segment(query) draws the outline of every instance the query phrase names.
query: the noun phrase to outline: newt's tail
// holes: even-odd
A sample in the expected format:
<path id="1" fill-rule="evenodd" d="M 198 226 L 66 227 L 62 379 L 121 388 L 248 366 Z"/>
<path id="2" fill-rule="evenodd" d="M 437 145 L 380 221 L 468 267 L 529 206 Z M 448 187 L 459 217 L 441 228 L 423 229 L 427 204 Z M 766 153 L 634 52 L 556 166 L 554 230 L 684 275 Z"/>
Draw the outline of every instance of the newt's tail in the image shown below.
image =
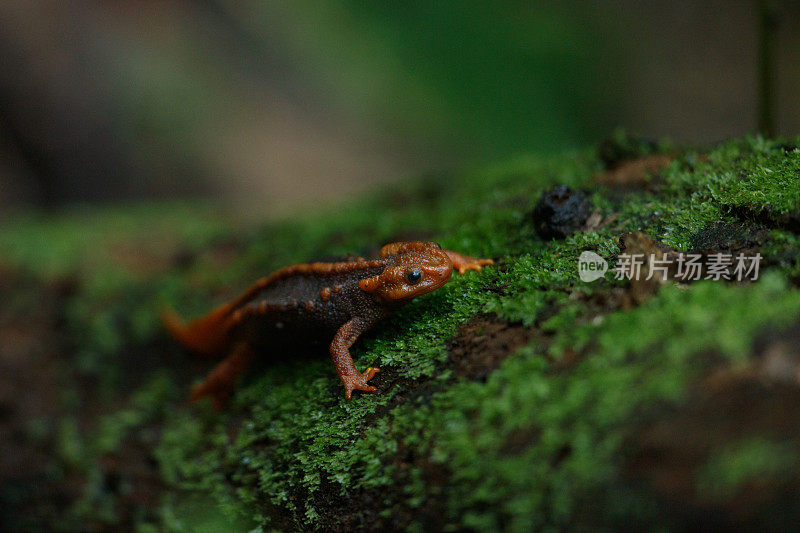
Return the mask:
<path id="1" fill-rule="evenodd" d="M 202 317 L 186 323 L 171 309 L 165 309 L 161 314 L 162 321 L 165 327 L 174 338 L 186 348 L 198 354 L 210 357 L 221 357 L 225 355 L 229 344 L 228 336 L 230 329 L 232 309 L 230 304 L 224 304 Z"/>

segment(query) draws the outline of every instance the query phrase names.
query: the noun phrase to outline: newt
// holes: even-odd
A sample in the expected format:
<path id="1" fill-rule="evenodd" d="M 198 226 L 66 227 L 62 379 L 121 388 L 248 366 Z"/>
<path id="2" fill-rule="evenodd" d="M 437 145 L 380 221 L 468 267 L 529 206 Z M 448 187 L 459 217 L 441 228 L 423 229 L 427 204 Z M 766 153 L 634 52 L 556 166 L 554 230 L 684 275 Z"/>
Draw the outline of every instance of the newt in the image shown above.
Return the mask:
<path id="1" fill-rule="evenodd" d="M 218 410 L 232 394 L 234 382 L 250 365 L 258 354 L 278 351 L 282 343 L 290 349 L 297 343 L 318 339 L 329 342 L 329 350 L 336 371 L 344 386 L 346 399 L 350 399 L 354 390 L 376 392 L 376 388 L 368 383 L 380 369 L 371 366 L 362 373 L 355 366 L 349 351 L 360 335 L 414 299 L 437 289 L 448 282 L 454 269 L 463 274 L 469 270 L 481 270 L 483 265 L 493 265 L 492 259 L 479 259 L 443 249 L 434 242 L 393 242 L 382 247 L 377 259 L 358 257 L 338 262 L 317 262 L 287 266 L 259 280 L 238 297 L 216 308 L 206 315 L 186 324 L 173 312 L 167 311 L 163 317 L 165 327 L 177 341 L 190 351 L 222 360 L 190 393 L 192 402 L 209 396 Z"/>

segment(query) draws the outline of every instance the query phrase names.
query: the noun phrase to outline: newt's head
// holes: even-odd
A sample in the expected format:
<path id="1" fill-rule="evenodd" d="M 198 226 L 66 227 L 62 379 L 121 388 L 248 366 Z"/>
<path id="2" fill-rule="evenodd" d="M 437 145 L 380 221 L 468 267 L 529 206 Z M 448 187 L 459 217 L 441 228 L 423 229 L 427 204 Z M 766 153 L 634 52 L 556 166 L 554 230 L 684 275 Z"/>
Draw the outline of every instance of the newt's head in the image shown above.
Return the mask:
<path id="1" fill-rule="evenodd" d="M 453 268 L 452 262 L 445 252 L 434 242 L 425 243 L 418 241 L 405 243 L 390 259 L 385 269 L 377 276 L 361 280 L 359 284 L 360 288 L 388 302 L 404 302 L 430 292 L 442 286 L 450 279 Z"/>

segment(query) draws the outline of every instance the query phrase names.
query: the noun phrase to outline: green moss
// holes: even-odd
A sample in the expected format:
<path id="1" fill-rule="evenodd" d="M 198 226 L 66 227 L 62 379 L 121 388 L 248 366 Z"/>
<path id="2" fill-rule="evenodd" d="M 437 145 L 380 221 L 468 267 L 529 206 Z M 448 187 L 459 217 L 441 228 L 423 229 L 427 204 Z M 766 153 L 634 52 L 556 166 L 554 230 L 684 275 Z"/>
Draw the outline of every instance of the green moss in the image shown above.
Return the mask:
<path id="1" fill-rule="evenodd" d="M 460 382 L 438 396 L 430 407 L 414 406 L 415 413 L 397 413 L 398 438 L 406 439 L 410 431 L 421 431 L 413 439 L 427 444 L 431 458 L 453 472 L 447 491 L 452 525 L 462 518 L 469 528 L 523 530 L 548 526 L 564 527 L 574 522 L 583 502 L 614 491 L 623 440 L 638 414 L 650 406 L 684 401 L 688 384 L 705 370 L 708 360 L 698 356 L 711 350 L 738 361 L 746 355 L 756 334 L 768 325 L 775 327 L 800 318 L 800 293 L 788 291 L 779 277 L 770 276 L 746 290 L 713 283 L 700 283 L 687 290 L 666 287 L 659 295 L 634 311 L 609 314 L 600 322 L 570 328 L 563 322 L 549 351 L 536 344 L 522 350 L 495 372 L 486 384 Z M 546 354 L 558 360 L 567 349 L 587 354 L 570 372 L 554 372 Z M 601 496 L 601 507 L 625 514 L 625 509 L 616 509 Z M 606 515 L 595 519 L 613 522 L 627 517 Z M 512 445 L 519 434 L 527 436 L 523 443 Z M 758 316 L 751 316 L 752 309 L 763 310 Z"/>
<path id="2" fill-rule="evenodd" d="M 800 199 L 800 153 L 797 149 L 787 150 L 784 143 L 775 143 L 759 138 L 751 140 L 747 146 L 738 149 L 730 148 L 717 154 L 712 154 L 710 165 L 696 170 L 693 186 L 706 188 L 710 197 L 723 205 L 735 208 L 745 208 L 755 213 L 765 212 L 779 214 L 784 214 L 797 209 Z"/>
<path id="3" fill-rule="evenodd" d="M 581 500 L 602 491 L 613 481 L 625 423 L 635 411 L 661 401 L 681 402 L 688 382 L 702 369 L 691 356 L 712 348 L 734 357 L 743 357 L 759 327 L 797 316 L 800 302 L 794 293 L 780 300 L 785 285 L 774 277 L 749 290 L 702 283 L 687 291 L 667 290 L 647 307 L 607 317 L 600 326 L 568 327 L 578 314 L 567 300 L 574 287 L 577 255 L 590 248 L 607 257 L 615 255 L 617 232 L 581 234 L 559 243 L 542 243 L 532 233 L 525 217 L 545 183 L 559 181 L 585 187 L 595 167 L 591 162 L 548 179 L 548 165 L 522 159 L 477 175 L 437 213 L 441 244 L 461 250 L 508 258 L 505 267 L 479 276 L 466 277 L 409 308 L 356 349 L 359 366 L 379 362 L 386 371 L 397 367 L 408 379 L 445 381 L 448 373 L 436 374 L 446 355 L 444 342 L 458 324 L 477 311 L 493 312 L 531 326 L 546 308 L 568 307 L 545 325 L 557 334 L 549 355 L 558 359 L 567 348 L 580 351 L 592 343 L 599 346 L 572 373 L 554 377 L 539 348 L 532 346 L 508 361 L 486 384 L 462 383 L 448 388 L 427 405 L 403 405 L 374 420 L 397 390 L 345 403 L 335 396 L 339 386 L 325 361 L 304 366 L 302 372 L 283 367 L 268 372 L 237 396 L 240 408 L 252 407 L 253 416 L 242 424 L 239 438 L 226 444 L 226 454 L 215 457 L 214 472 L 224 471 L 232 465 L 246 488 L 249 482 L 257 500 L 268 499 L 275 507 L 287 509 L 298 522 L 324 522 L 315 495 L 336 485 L 342 493 L 391 487 L 401 478 L 409 485 L 387 503 L 418 506 L 442 488 L 427 484 L 419 468 L 400 474 L 393 459 L 399 447 L 414 449 L 448 468 L 449 517 L 455 525 L 489 529 L 511 524 L 511 529 L 570 523 Z M 730 161 L 712 152 L 708 163 L 688 180 L 680 164 L 665 171 L 665 192 L 655 199 L 642 195 L 628 203 L 619 220 L 630 229 L 644 229 L 676 247 L 687 248 L 690 236 L 709 223 L 726 219 L 725 211 L 739 204 L 706 185 L 717 179 L 713 161 Z M 504 452 L 509 438 L 520 431 L 540 436 L 513 456 Z M 741 328 L 741 315 L 769 304 L 774 309 Z M 481 290 L 488 281 L 505 287 L 502 296 Z M 754 157 L 775 160 L 753 141 Z M 380 220 L 399 215 L 369 212 Z M 663 355 L 656 361 L 647 357 L 655 350 Z M 553 467 L 565 449 L 570 455 Z M 253 446 L 253 442 L 269 442 L 268 447 Z M 418 220 L 412 208 L 408 221 Z M 387 224 L 385 237 L 395 228 Z M 534 186 L 529 175 L 538 175 Z"/>
<path id="4" fill-rule="evenodd" d="M 230 232 L 232 224 L 215 209 L 197 204 L 165 203 L 161 204 L 146 204 L 121 208 L 89 208 L 84 206 L 57 213 L 14 213 L 12 218 L 0 219 L 0 265 L 32 271 L 46 279 L 81 273 L 88 275 L 94 283 L 102 279 L 98 274 L 108 270 L 136 272 L 136 267 L 143 257 L 154 262 L 168 260 L 178 246 L 190 249 L 208 244 L 213 239 Z"/>
<path id="5" fill-rule="evenodd" d="M 162 372 L 152 376 L 146 384 L 130 396 L 129 404 L 127 408 L 102 417 L 98 420 L 96 430 L 90 438 L 93 453 L 101 456 L 116 451 L 122 442 L 137 428 L 144 426 L 161 413 L 167 400 L 171 395 L 174 384 L 169 378 L 167 374 Z"/>
<path id="6" fill-rule="evenodd" d="M 730 443 L 707 461 L 700 473 L 698 479 L 698 491 L 701 498 L 712 501 L 726 500 L 747 487 L 749 483 L 782 482 L 790 480 L 800 460 L 796 445 L 757 436 L 753 436 L 742 441 Z"/>
<path id="7" fill-rule="evenodd" d="M 772 230 L 762 252 L 778 268 L 789 278 L 795 280 L 800 280 L 800 235 L 786 231 L 777 230 Z"/>
<path id="8" fill-rule="evenodd" d="M 314 216 L 236 232 L 212 220 L 206 225 L 166 218 L 178 236 L 158 250 L 155 268 L 143 271 L 120 261 L 98 262 L 78 240 L 66 238 L 63 251 L 40 251 L 33 241 L 37 231 L 61 240 L 58 220 L 32 222 L 0 232 L 0 250 L 8 251 L 10 266 L 47 276 L 81 272 L 79 288 L 66 299 L 65 326 L 80 373 L 100 383 L 99 392 L 117 405 L 84 425 L 74 415 L 64 418 L 56 431 L 63 464 L 86 473 L 87 489 L 75 516 L 110 508 L 99 476 L 101 460 L 149 427 L 159 428 L 153 453 L 167 487 L 160 515 L 141 520 L 143 524 L 184 532 L 217 523 L 216 507 L 239 526 L 334 528 L 345 513 L 349 524 L 376 524 L 390 516 L 418 516 L 403 524 L 423 531 L 432 521 L 440 527 L 520 530 L 648 519 L 656 503 L 619 483 L 623 443 L 641 414 L 685 402 L 687 388 L 707 367 L 702 354 L 718 353 L 735 365 L 743 363 L 763 328 L 798 320 L 800 296 L 785 280 L 797 275 L 797 236 L 784 228 L 769 232 L 762 249 L 772 271 L 749 287 L 712 282 L 665 288 L 642 307 L 620 312 L 588 302 L 605 299 L 625 285 L 608 277 L 588 286 L 577 279 L 577 257 L 587 249 L 613 261 L 622 232 L 640 230 L 673 247 L 690 250 L 693 236 L 710 224 L 755 219 L 764 224 L 798 210 L 797 179 L 800 154 L 759 138 L 725 143 L 704 154 L 680 152 L 647 192 L 628 191 L 616 196 L 592 185 L 592 175 L 604 168 L 593 149 L 550 158 L 526 157 L 453 176 L 409 182 Z M 326 357 L 281 363 L 252 374 L 241 384 L 229 410 L 222 414 L 181 403 L 187 391 L 183 356 L 159 328 L 158 312 L 165 304 L 193 317 L 241 291 L 253 280 L 282 265 L 333 254 L 368 253 L 386 241 L 411 235 L 431 239 L 460 252 L 497 258 L 496 266 L 455 278 L 447 286 L 410 305 L 355 344 L 356 366 L 381 365 L 382 393 L 343 400 L 342 388 Z M 460 324 L 483 312 L 536 330 L 535 341 L 510 355 L 484 382 L 456 379 L 448 363 L 448 344 Z M 534 232 L 530 213 L 541 192 L 556 182 L 588 190 L 603 215 L 618 213 L 612 224 L 559 241 L 542 241 Z M 97 241 L 137 241 L 130 224 L 97 231 Z M 731 470 L 729 486 L 738 484 L 764 465 L 744 461 L 741 475 Z M 729 467 L 728 457 L 757 455 L 744 448 L 709 463 L 708 472 Z M 190 260 L 174 262 L 180 250 L 190 249 Z M 96 519 L 113 524 L 113 515 L 97 512 Z M 629 147 L 639 153 L 658 149 L 649 145 Z M 119 394 L 120 384 L 137 393 Z"/>
<path id="9" fill-rule="evenodd" d="M 689 250 L 691 236 L 710 223 L 737 220 L 739 216 L 754 217 L 764 216 L 777 221 L 781 215 L 797 211 L 800 206 L 800 150 L 785 150 L 791 143 L 764 140 L 760 138 L 752 138 L 745 141 L 732 141 L 715 148 L 704 154 L 688 153 L 682 155 L 661 173 L 660 185 L 656 195 L 644 193 L 632 194 L 620 208 L 623 228 L 647 230 L 655 239 L 680 250 Z"/>
<path id="10" fill-rule="evenodd" d="M 86 454 L 79 430 L 77 420 L 70 418 L 65 418 L 60 421 L 57 435 L 56 450 L 64 464 L 71 467 L 79 467 L 84 463 L 85 455 Z"/>
<path id="11" fill-rule="evenodd" d="M 196 492 L 188 494 L 169 494 L 165 497 L 160 510 L 158 524 L 146 524 L 142 532 L 157 531 L 166 531 L 172 533 L 215 533 L 221 531 L 254 533 L 260 531 L 253 520 L 242 517 L 233 518 L 225 513 L 220 513 L 216 502 L 210 495 Z"/>

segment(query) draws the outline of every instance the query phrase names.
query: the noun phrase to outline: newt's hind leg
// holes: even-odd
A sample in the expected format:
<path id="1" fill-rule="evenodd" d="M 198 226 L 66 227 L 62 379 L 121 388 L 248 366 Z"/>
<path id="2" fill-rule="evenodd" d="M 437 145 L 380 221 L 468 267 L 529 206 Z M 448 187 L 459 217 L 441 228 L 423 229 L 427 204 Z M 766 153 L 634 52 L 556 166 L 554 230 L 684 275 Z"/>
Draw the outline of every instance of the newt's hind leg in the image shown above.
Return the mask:
<path id="1" fill-rule="evenodd" d="M 231 395 L 236 378 L 248 368 L 254 359 L 254 351 L 245 343 L 237 343 L 230 355 L 217 365 L 207 376 L 203 382 L 196 385 L 192 388 L 190 400 L 196 402 L 209 395 L 216 410 L 221 410 Z"/>

